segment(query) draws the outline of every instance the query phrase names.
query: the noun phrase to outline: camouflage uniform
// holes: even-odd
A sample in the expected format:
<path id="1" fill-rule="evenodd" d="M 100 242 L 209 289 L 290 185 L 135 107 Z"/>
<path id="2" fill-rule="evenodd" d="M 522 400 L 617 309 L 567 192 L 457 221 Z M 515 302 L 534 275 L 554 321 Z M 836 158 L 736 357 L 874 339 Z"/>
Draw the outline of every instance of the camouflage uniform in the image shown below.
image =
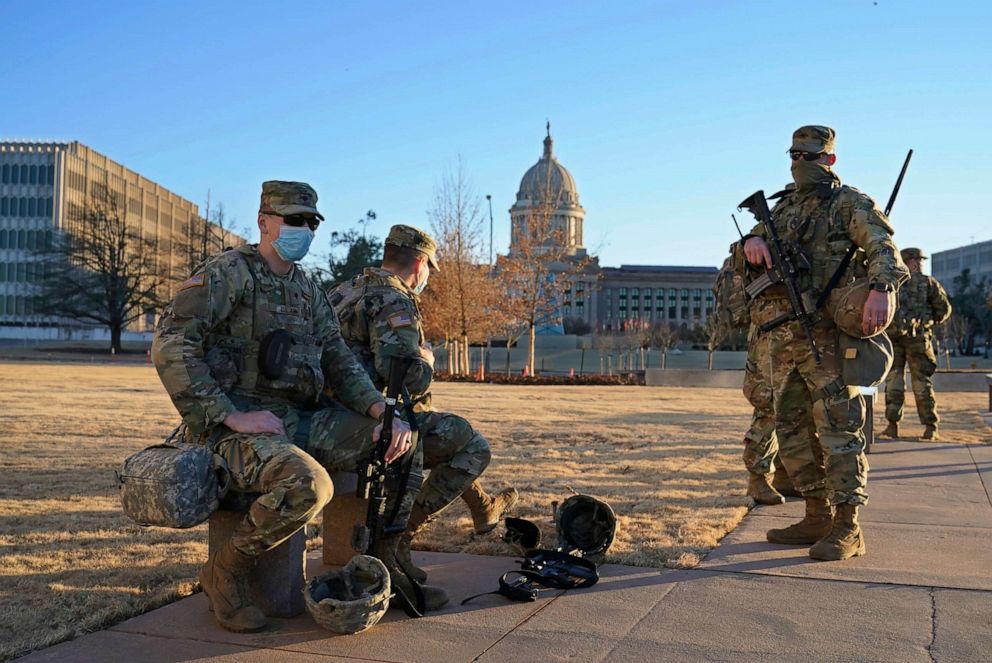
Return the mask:
<path id="1" fill-rule="evenodd" d="M 951 315 L 951 306 L 945 290 L 935 278 L 916 271 L 899 290 L 898 307 L 894 321 L 887 331 L 894 348 L 894 363 L 885 383 L 886 403 L 886 419 L 896 425 L 902 418 L 905 396 L 905 368 L 908 363 L 920 422 L 933 427 L 939 422 L 932 379 L 937 366 L 933 345 L 932 327 L 943 322 Z M 926 257 L 917 249 L 903 249 L 903 260 L 913 259 L 922 260 Z"/>
<path id="2" fill-rule="evenodd" d="M 433 366 L 419 354 L 425 342 L 416 292 L 395 275 L 380 268 L 367 268 L 364 273 L 329 291 L 330 298 L 340 318 L 343 337 L 380 388 L 385 388 L 391 358 L 399 356 L 416 358 L 408 372 L 405 384 L 415 402 L 414 410 L 424 456 L 424 466 L 430 473 L 416 501 L 428 516 L 441 511 L 466 490 L 488 465 L 491 455 L 487 440 L 462 417 L 432 410 L 429 390 L 433 375 Z M 425 237 L 430 243 L 425 252 L 433 262 L 434 248 L 433 240 L 423 232 L 407 226 L 394 226 L 386 242 L 419 249 Z"/>
<path id="3" fill-rule="evenodd" d="M 811 332 L 823 358 L 817 365 L 799 322 L 787 322 L 767 332 L 768 354 L 763 363 L 772 384 L 776 421 L 780 431 L 795 423 L 794 414 L 807 398 L 813 401 L 813 418 L 824 455 L 826 493 L 831 504 L 866 504 L 868 462 L 864 452 L 864 403 L 856 389 L 843 383 L 842 363 L 837 351 L 840 332 L 833 321 L 823 316 Z M 894 247 L 891 226 L 870 197 L 842 184 L 830 170 L 830 180 L 811 187 L 789 188 L 773 196 L 780 198 L 771 212 L 781 239 L 798 243 L 810 259 L 811 269 L 801 274 L 801 286 L 810 303 L 816 300 L 852 242 L 859 248 L 845 278 L 867 275 L 874 284 L 895 290 L 908 273 Z M 752 321 L 760 326 L 792 310 L 781 286 L 774 286 L 759 294 L 751 311 Z M 808 445 L 783 445 L 780 439 L 780 455 L 792 477 L 814 474 L 815 460 Z M 824 127 L 804 127 L 795 133 L 793 149 L 814 152 L 831 152 L 833 131 Z M 764 229 L 759 223 L 750 234 L 765 237 Z"/>
<path id="4" fill-rule="evenodd" d="M 232 537 L 235 549 L 251 556 L 274 547 L 305 524 L 330 498 L 333 490 L 326 470 L 354 470 L 358 459 L 370 454 L 375 419 L 362 415 L 383 398 L 343 340 L 337 320 L 323 292 L 295 264 L 284 277 L 272 272 L 254 244 L 230 250 L 207 260 L 179 290 L 158 323 L 151 354 L 162 381 L 184 421 L 190 438 L 207 443 L 228 462 L 236 490 L 261 493 Z M 233 411 L 270 411 L 283 421 L 287 435 L 237 433 L 221 423 Z M 284 329 L 294 341 L 283 372 L 276 377 L 261 368 L 259 357 L 271 332 Z M 340 404 L 318 409 L 318 399 L 325 385 L 331 385 Z M 408 515 L 413 497 L 409 495 L 399 513 L 401 523 Z"/>

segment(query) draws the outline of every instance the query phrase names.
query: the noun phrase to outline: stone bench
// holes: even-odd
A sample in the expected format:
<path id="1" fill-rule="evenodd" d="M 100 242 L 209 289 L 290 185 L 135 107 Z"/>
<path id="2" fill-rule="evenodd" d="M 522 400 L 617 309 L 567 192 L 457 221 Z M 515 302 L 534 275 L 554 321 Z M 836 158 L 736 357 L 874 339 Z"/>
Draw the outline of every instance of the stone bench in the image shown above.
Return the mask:
<path id="1" fill-rule="evenodd" d="M 276 548 L 262 554 L 256 564 L 249 581 L 256 605 L 269 617 L 289 618 L 304 613 L 305 605 L 302 593 L 305 585 L 306 535 L 304 527 Z M 336 472 L 331 477 L 334 484 L 334 497 L 322 511 L 323 564 L 333 566 L 343 566 L 357 553 L 350 546 L 354 524 L 365 520 L 368 502 L 355 496 L 357 477 L 354 473 Z M 208 520 L 209 553 L 213 553 L 228 540 L 258 494 L 231 491 L 221 502 L 220 507 Z"/>

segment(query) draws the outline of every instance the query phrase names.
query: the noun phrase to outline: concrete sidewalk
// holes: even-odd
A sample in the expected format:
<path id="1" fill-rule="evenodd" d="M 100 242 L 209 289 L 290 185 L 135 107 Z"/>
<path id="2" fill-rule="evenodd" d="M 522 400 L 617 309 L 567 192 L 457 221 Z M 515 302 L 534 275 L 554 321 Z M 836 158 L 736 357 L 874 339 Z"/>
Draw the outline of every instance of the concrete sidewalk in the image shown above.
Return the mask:
<path id="1" fill-rule="evenodd" d="M 276 620 L 266 633 L 237 635 L 215 626 L 202 593 L 93 634 L 29 655 L 24 661 L 361 661 L 618 661 L 991 661 L 992 649 L 992 448 L 929 443 L 879 442 L 870 457 L 872 504 L 862 512 L 869 555 L 845 562 L 813 563 L 803 548 L 766 544 L 764 531 L 801 516 L 802 502 L 756 509 L 694 570 L 679 571 L 606 565 L 596 587 L 569 592 L 547 591 L 536 603 L 512 603 L 499 596 L 483 596 L 462 607 L 461 598 L 496 588 L 499 574 L 516 567 L 513 559 L 445 554 L 416 554 L 436 582 L 448 588 L 453 600 L 447 610 L 413 621 L 394 610 L 375 628 L 354 636 L 331 636 L 305 615 L 289 620 Z M 319 553 L 311 560 L 312 572 L 319 568 Z"/>

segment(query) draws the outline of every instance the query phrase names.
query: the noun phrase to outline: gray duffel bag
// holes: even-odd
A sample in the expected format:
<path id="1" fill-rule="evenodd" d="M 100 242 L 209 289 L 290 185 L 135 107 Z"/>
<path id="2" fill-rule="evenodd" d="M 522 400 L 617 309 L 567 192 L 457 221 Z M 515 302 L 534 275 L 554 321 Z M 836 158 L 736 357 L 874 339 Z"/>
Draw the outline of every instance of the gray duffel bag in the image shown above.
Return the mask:
<path id="1" fill-rule="evenodd" d="M 175 528 L 189 528 L 204 522 L 218 507 L 219 501 L 226 493 L 230 484 L 230 477 L 225 461 L 205 445 L 183 442 L 184 435 L 177 428 L 162 444 L 154 445 L 132 455 L 124 461 L 117 476 L 123 510 L 136 524 Z"/>

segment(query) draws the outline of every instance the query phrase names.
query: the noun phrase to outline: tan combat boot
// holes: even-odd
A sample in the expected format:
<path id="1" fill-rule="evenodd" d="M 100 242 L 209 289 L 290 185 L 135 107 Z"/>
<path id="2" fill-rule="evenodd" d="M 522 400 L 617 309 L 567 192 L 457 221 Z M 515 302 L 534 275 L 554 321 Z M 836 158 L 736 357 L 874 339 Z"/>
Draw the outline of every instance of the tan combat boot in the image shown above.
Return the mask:
<path id="1" fill-rule="evenodd" d="M 248 576 L 255 562 L 255 557 L 243 554 L 234 547 L 232 542 L 228 541 L 222 548 L 212 555 L 199 572 L 198 578 L 204 592 L 207 596 L 215 618 L 222 627 L 232 632 L 256 632 L 266 627 L 266 618 L 260 609 L 253 605 L 248 584 Z"/>
<path id="2" fill-rule="evenodd" d="M 396 555 L 402 564 L 406 565 L 411 577 L 419 583 L 425 583 L 428 576 L 427 572 L 412 562 L 411 549 L 412 540 L 428 520 L 428 516 L 420 504 L 414 504 L 408 523 L 407 529 L 400 537 L 396 549 Z"/>
<path id="3" fill-rule="evenodd" d="M 779 505 L 785 502 L 784 497 L 775 490 L 769 482 L 767 475 L 751 472 L 749 472 L 749 479 L 748 483 L 747 496 L 751 497 L 757 504 L 768 505 Z"/>
<path id="4" fill-rule="evenodd" d="M 807 545 L 815 543 L 830 533 L 832 524 L 830 507 L 825 498 L 818 498 L 806 497 L 806 504 L 805 517 L 799 522 L 784 528 L 767 530 L 766 537 L 769 542 L 790 545 Z"/>
<path id="5" fill-rule="evenodd" d="M 832 528 L 829 534 L 810 548 L 809 553 L 810 557 L 817 560 L 830 561 L 842 560 L 866 554 L 866 549 L 861 529 L 858 520 L 857 506 L 850 504 L 841 504 L 836 507 Z"/>
<path id="6" fill-rule="evenodd" d="M 892 439 L 898 439 L 899 435 L 898 430 L 898 424 L 895 422 L 889 422 L 886 428 L 880 433 L 880 437 L 884 437 Z"/>
<path id="7" fill-rule="evenodd" d="M 772 481 L 772 487 L 780 494 L 787 497 L 801 497 L 801 493 L 797 491 L 792 480 L 789 476 L 784 467 L 778 466 L 774 474 Z"/>
<path id="8" fill-rule="evenodd" d="M 484 490 L 478 481 L 474 481 L 471 485 L 461 496 L 468 506 L 471 512 L 475 532 L 479 534 L 487 533 L 496 527 L 504 513 L 512 508 L 517 502 L 519 498 L 518 492 L 513 488 L 504 489 L 494 497 L 490 497 Z"/>
<path id="9" fill-rule="evenodd" d="M 929 424 L 925 426 L 925 430 L 920 439 L 930 441 L 939 441 L 940 437 L 936 425 Z"/>
<path id="10" fill-rule="evenodd" d="M 381 560 L 389 572 L 392 586 L 403 593 L 412 603 L 416 601 L 415 582 L 424 596 L 425 611 L 435 611 L 447 604 L 449 600 L 447 594 L 444 589 L 438 586 L 426 585 L 410 579 L 406 573 L 412 571 L 406 567 L 399 559 L 397 550 L 400 537 L 396 536 L 391 536 L 380 539 L 371 554 Z"/>

